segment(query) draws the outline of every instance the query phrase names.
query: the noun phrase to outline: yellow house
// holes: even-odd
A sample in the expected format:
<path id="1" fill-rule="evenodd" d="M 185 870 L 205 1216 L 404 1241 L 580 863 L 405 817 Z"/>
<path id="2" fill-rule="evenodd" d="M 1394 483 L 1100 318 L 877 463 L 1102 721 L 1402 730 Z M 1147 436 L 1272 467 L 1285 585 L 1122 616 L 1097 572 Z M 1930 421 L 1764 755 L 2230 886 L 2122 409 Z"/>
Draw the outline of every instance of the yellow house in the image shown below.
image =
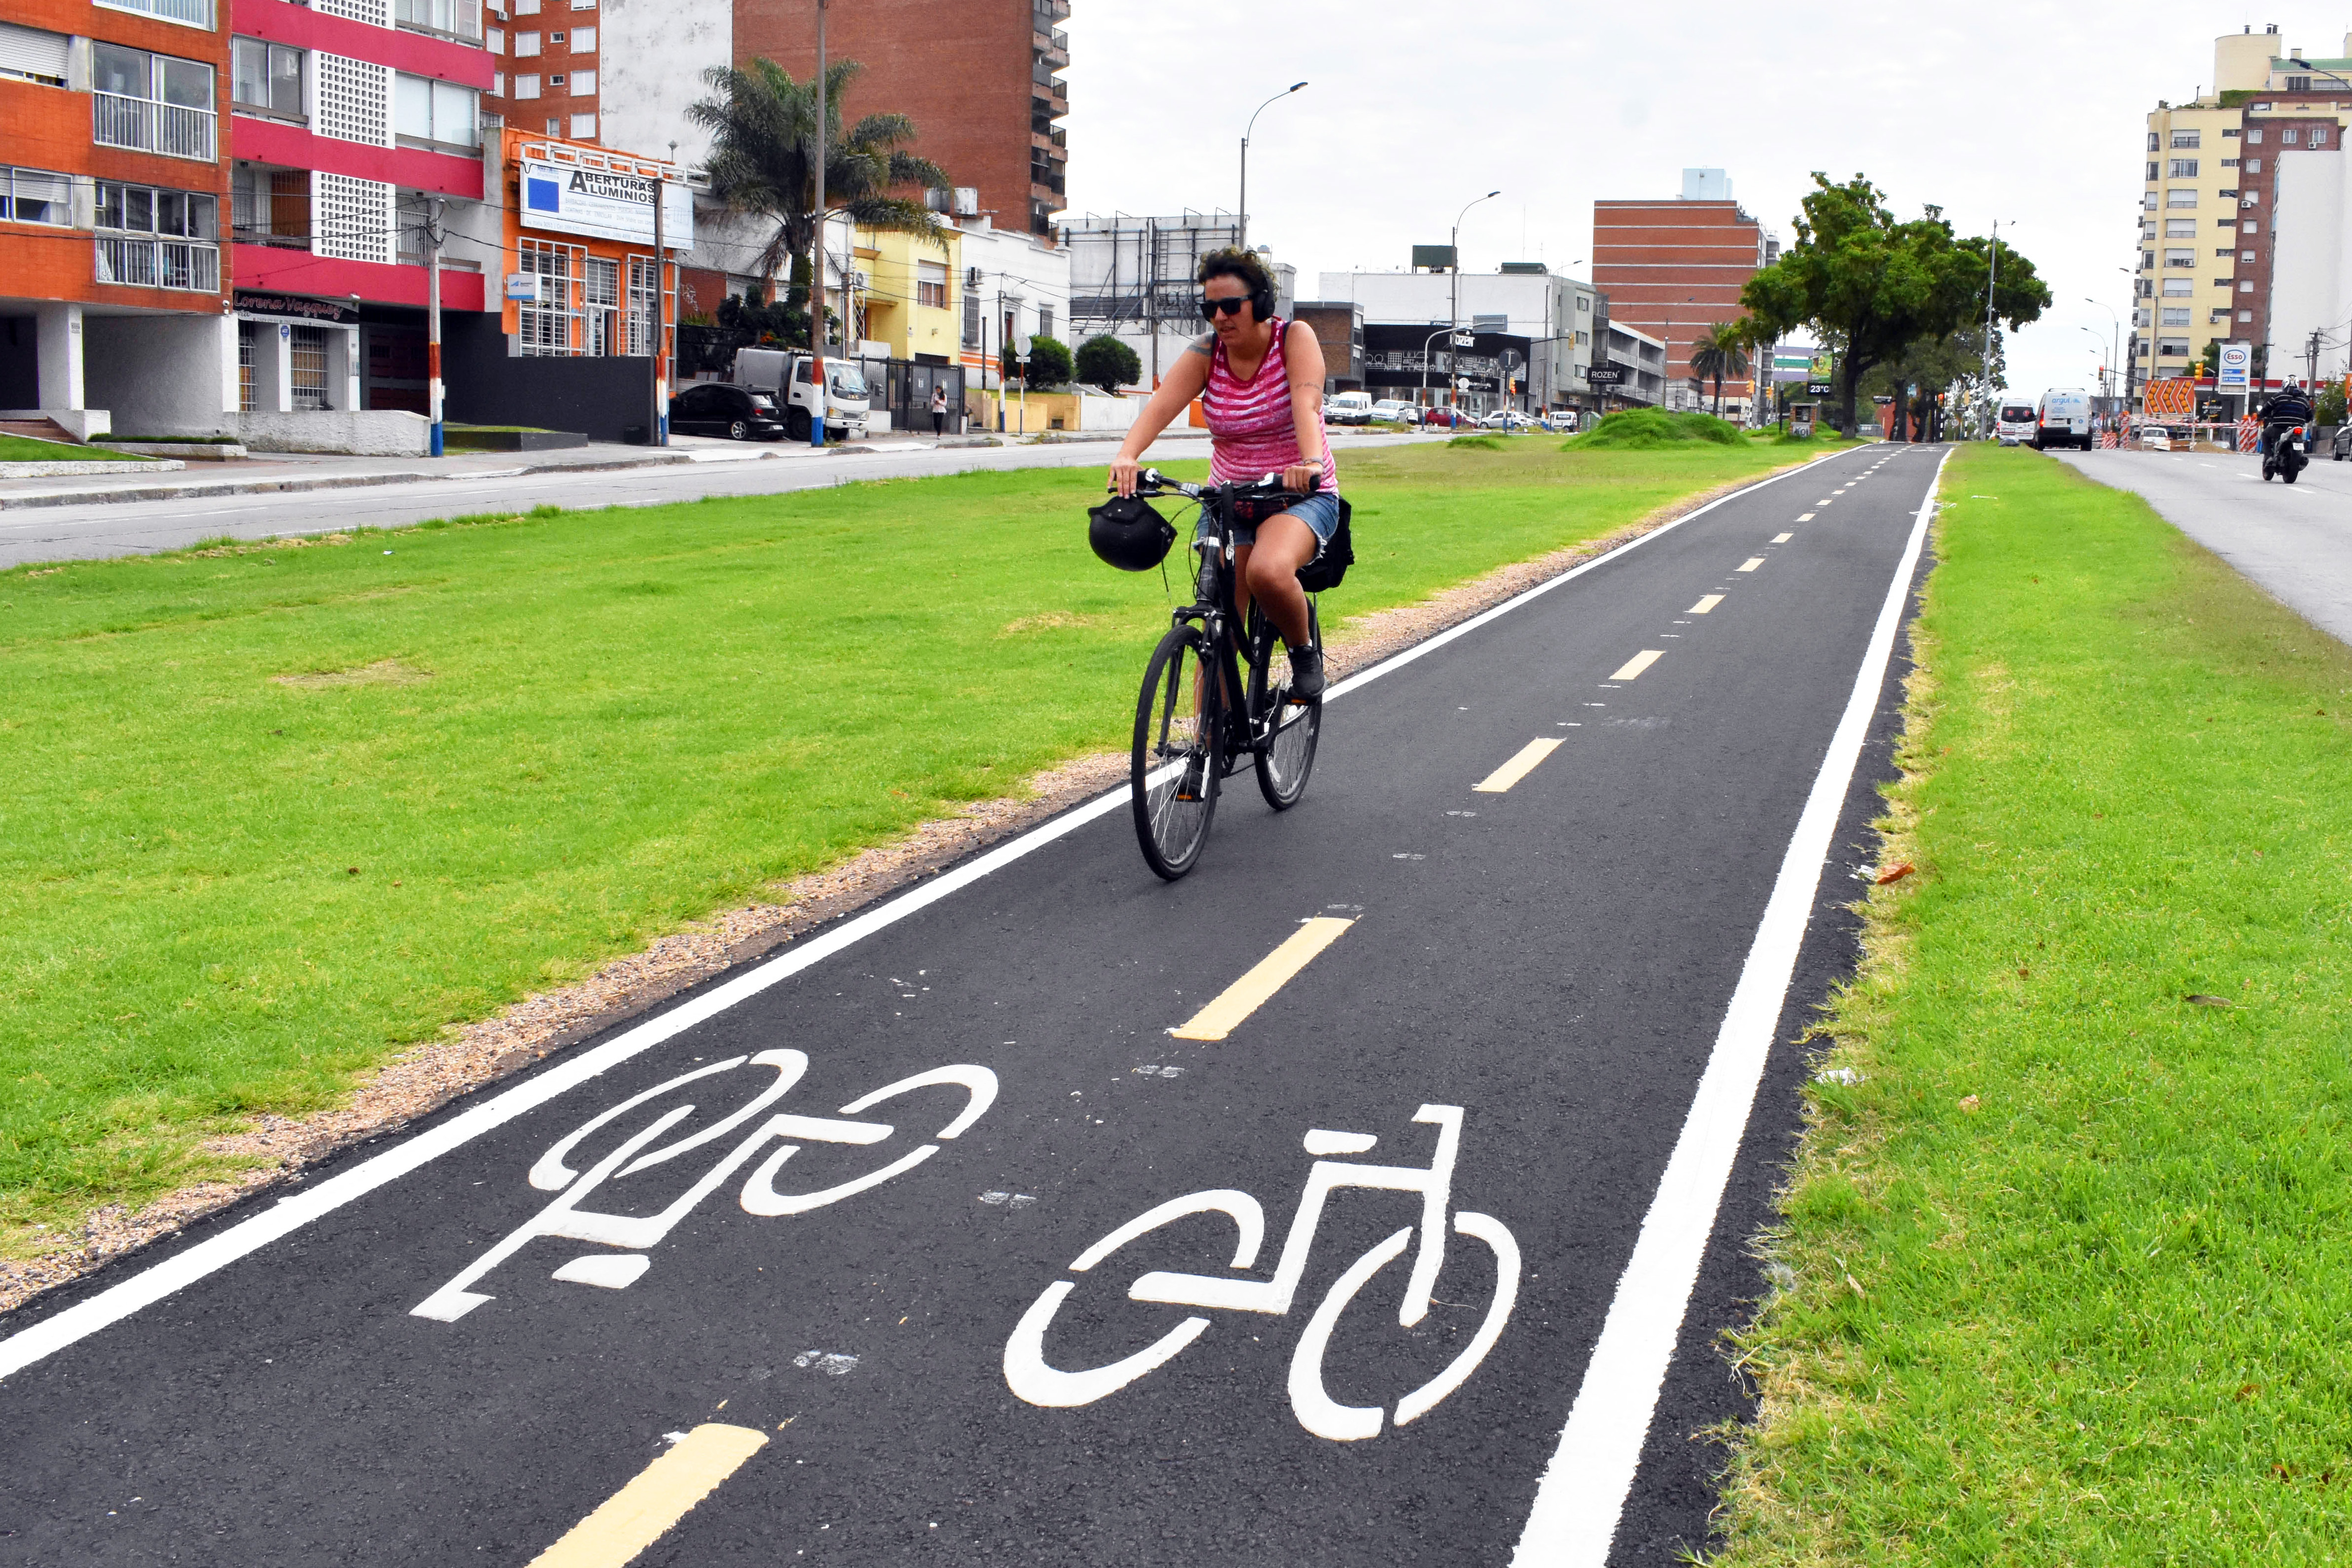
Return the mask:
<path id="1" fill-rule="evenodd" d="M 866 275 L 856 303 L 865 341 L 887 344 L 890 357 L 923 363 L 955 363 L 961 342 L 961 233 L 945 226 L 936 240 L 903 232 L 856 230 L 854 246 L 856 269 Z"/>

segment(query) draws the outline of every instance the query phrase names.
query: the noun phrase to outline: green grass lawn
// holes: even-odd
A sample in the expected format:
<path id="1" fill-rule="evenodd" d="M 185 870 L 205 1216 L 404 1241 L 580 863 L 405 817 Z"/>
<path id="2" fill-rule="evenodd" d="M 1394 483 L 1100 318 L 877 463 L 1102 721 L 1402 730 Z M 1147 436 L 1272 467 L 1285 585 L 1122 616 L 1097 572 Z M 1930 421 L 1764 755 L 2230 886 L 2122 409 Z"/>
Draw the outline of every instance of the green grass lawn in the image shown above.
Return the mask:
<path id="1" fill-rule="evenodd" d="M 648 509 L 572 512 L 0 574 L 0 746 L 10 759 L 0 823 L 0 1247 L 17 1252 L 95 1205 L 143 1199 L 203 1172 L 193 1142 L 254 1112 L 318 1107 L 396 1049 L 581 973 L 666 931 L 971 800 L 1016 791 L 1029 773 L 1080 752 L 1125 745 L 1137 682 L 1169 608 L 1159 574 L 1125 576 L 1097 563 L 1084 544 L 1084 508 L 1100 496 L 1100 471 L 1072 468 L 897 482 Z M 1609 531 L 1675 498 L 1790 461 L 1789 453 L 1741 448 L 1588 455 L 1530 441 L 1491 451 L 1424 447 L 1342 454 L 1360 563 L 1324 608 L 1338 617 L 1411 602 L 1494 567 Z"/>
<path id="2" fill-rule="evenodd" d="M 103 461 L 129 463 L 146 463 L 153 460 L 145 455 L 100 449 L 0 433 L 0 462 L 73 462 Z"/>
<path id="3" fill-rule="evenodd" d="M 2179 536 L 2139 501 L 2031 453 L 1977 446 L 1952 460 L 1923 630 L 1929 679 L 1916 689 L 1905 784 L 1893 794 L 1894 853 L 1919 873 L 1873 893 L 1865 972 L 1832 1011 L 1833 1060 L 1863 1079 L 1814 1085 L 1810 1129 L 1773 1253 L 1792 1272 L 1740 1347 L 1766 1393 L 1760 1427 L 1740 1448 L 1730 1482 L 1728 1564 L 2318 1564 L 2352 1556 L 2352 1058 L 2346 1022 L 2347 850 L 2352 850 L 2352 656 Z"/>

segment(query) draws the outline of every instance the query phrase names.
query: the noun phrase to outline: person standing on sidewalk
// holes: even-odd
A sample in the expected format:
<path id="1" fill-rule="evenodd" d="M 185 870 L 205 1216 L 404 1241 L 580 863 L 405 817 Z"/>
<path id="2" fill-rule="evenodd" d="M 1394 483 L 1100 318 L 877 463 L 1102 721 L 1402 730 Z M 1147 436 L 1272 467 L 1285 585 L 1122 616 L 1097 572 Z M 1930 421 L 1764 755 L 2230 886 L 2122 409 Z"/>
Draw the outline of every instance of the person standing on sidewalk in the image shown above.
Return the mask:
<path id="1" fill-rule="evenodd" d="M 943 384 L 935 384 L 931 395 L 929 410 L 934 428 L 935 437 L 943 437 L 948 406 L 947 395 Z"/>

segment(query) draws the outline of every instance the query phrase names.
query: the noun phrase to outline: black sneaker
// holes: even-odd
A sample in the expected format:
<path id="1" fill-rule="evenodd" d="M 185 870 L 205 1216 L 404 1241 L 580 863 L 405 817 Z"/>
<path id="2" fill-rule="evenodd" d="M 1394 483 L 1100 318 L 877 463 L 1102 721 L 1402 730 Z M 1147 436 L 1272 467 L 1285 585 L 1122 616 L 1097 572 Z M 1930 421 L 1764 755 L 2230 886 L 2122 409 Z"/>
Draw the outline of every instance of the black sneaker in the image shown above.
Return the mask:
<path id="1" fill-rule="evenodd" d="M 1290 694 L 1294 699 L 1304 701 L 1318 699 L 1324 693 L 1327 684 L 1320 650 L 1311 647 L 1289 649 L 1291 668 Z"/>

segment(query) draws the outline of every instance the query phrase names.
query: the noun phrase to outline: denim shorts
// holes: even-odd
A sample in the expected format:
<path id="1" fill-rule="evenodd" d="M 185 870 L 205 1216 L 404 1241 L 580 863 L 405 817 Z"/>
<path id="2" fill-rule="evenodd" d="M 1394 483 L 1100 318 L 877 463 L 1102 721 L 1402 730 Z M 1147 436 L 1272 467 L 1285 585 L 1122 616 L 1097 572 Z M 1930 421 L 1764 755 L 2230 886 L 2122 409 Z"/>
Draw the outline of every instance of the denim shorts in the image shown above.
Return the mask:
<path id="1" fill-rule="evenodd" d="M 1281 514 L 1294 518 L 1306 524 L 1317 538 L 1318 556 L 1322 545 L 1328 543 L 1339 522 L 1339 502 L 1338 496 L 1327 490 L 1318 490 L 1294 502 Z M 1236 546 L 1253 546 L 1255 542 L 1255 524 L 1237 521 L 1231 531 Z M 1196 528 L 1196 538 L 1207 536 L 1205 518 Z"/>

